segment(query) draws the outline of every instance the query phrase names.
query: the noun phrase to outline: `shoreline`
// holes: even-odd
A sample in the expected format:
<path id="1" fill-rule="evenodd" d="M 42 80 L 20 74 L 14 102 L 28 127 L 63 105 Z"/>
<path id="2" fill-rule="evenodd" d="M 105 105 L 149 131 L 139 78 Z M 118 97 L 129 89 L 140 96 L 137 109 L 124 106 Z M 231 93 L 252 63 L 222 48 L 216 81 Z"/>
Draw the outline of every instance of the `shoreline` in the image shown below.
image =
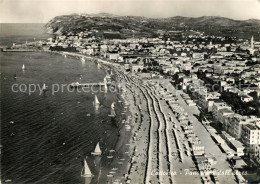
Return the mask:
<path id="1" fill-rule="evenodd" d="M 131 116 L 135 113 L 130 110 L 130 106 L 135 105 L 131 103 L 128 104 L 127 99 L 128 99 L 133 95 L 129 90 L 125 91 L 121 89 L 120 90 L 120 94 L 116 94 L 120 97 L 116 96 L 122 101 L 122 106 L 124 107 L 128 107 L 124 116 L 120 114 L 120 119 L 118 123 L 118 129 L 117 134 L 119 135 L 116 143 L 114 148 L 116 157 L 119 157 L 117 158 L 113 158 L 112 162 L 108 163 L 111 167 L 110 168 L 106 168 L 106 170 L 110 170 L 114 168 L 113 166 L 118 165 L 119 165 L 117 172 L 114 174 L 113 178 L 111 178 L 107 177 L 107 181 L 111 183 L 116 180 L 121 178 L 125 176 L 124 175 L 128 173 L 130 156 L 129 156 L 128 152 L 132 152 L 134 150 L 131 150 L 129 146 L 131 138 L 131 137 L 133 137 L 132 127 L 131 130 L 126 130 L 126 123 L 131 125 L 130 121 L 132 120 Z M 66 55 L 74 57 L 83 57 L 87 59 L 90 59 L 91 62 L 95 62 L 100 63 L 114 72 L 115 76 L 115 81 L 117 85 L 119 84 L 119 80 L 117 75 L 120 75 L 117 69 L 113 68 L 119 64 L 113 64 L 105 60 L 105 59 L 93 56 L 87 56 L 83 54 L 66 52 L 52 51 L 46 51 L 46 52 L 64 55 L 66 54 Z M 107 69 L 102 67 L 102 71 Z M 106 175 L 111 175 L 108 171 Z M 122 110 L 121 113 L 123 112 Z M 127 150 L 129 151 L 124 151 Z"/>
<path id="2" fill-rule="evenodd" d="M 191 169 L 195 166 L 190 156 L 185 154 L 185 150 L 190 153 L 192 150 L 186 146 L 187 140 L 182 136 L 181 125 L 181 121 L 177 119 L 173 109 L 168 109 L 169 105 L 164 97 L 165 93 L 161 91 L 169 85 L 173 85 L 167 80 L 143 80 L 141 83 L 138 76 L 125 72 L 119 64 L 109 62 L 104 59 L 97 57 L 87 56 L 82 54 L 54 51 L 46 51 L 53 54 L 69 55 L 80 59 L 83 57 L 87 59 L 86 62 L 93 62 L 102 64 L 101 70 L 111 70 L 114 74 L 112 78 L 116 84 L 116 88 L 120 89 L 117 94 L 113 92 L 116 96 L 116 109 L 122 114 L 117 114 L 117 134 L 118 136 L 112 146 L 115 151 L 112 154 L 103 148 L 101 157 L 98 157 L 103 160 L 96 168 L 98 174 L 94 177 L 90 183 L 98 182 L 99 183 L 113 183 L 116 181 L 123 183 L 154 183 L 158 182 L 169 183 L 177 183 L 182 181 L 199 183 L 201 175 L 197 175 L 186 177 L 182 174 L 183 165 L 185 169 Z M 209 155 L 224 160 L 225 156 L 223 156 L 212 140 L 206 140 L 206 136 L 202 136 L 202 134 L 208 134 L 194 115 L 199 112 L 198 110 L 188 106 L 181 96 L 182 92 L 174 88 L 176 94 L 178 99 L 178 105 L 182 107 L 185 112 L 194 125 L 193 130 L 199 138 L 203 146 L 208 148 L 205 152 Z M 214 166 L 219 170 L 228 168 L 227 164 L 222 162 Z M 165 177 L 160 172 L 172 173 L 172 177 Z M 220 181 L 224 181 L 225 177 L 219 176 Z M 175 152 L 180 158 L 175 159 Z M 228 179 L 232 184 L 232 176 Z M 106 157 L 112 155 L 112 160 Z M 173 126 L 173 133 L 169 130 Z M 181 173 L 176 176 L 174 172 Z M 156 85 L 161 87 L 156 89 Z M 166 95 L 170 94 L 166 90 Z M 211 154 L 212 151 L 217 154 Z M 94 159 L 97 157 L 91 157 Z"/>

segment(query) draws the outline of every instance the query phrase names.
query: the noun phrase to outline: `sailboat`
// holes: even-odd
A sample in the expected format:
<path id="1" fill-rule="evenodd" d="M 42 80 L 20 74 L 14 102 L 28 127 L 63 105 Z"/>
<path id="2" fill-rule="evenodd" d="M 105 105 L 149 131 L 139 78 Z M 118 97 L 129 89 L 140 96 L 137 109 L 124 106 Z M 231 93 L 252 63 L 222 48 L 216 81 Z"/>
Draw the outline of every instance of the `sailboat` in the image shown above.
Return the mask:
<path id="1" fill-rule="evenodd" d="M 100 103 L 96 95 L 95 96 L 94 105 L 99 105 Z"/>
<path id="2" fill-rule="evenodd" d="M 115 103 L 114 101 L 111 105 L 111 114 L 107 116 L 113 117 L 117 116 L 116 115 L 114 108 L 115 108 Z"/>
<path id="3" fill-rule="evenodd" d="M 81 177 L 92 177 L 93 176 L 88 166 L 86 159 L 84 159 L 84 166 L 81 173 Z"/>
<path id="4" fill-rule="evenodd" d="M 105 94 L 107 92 L 108 88 L 106 82 L 104 86 Z"/>
<path id="5" fill-rule="evenodd" d="M 99 70 L 101 67 L 101 66 L 98 62 L 97 66 Z"/>
<path id="6" fill-rule="evenodd" d="M 25 70 L 25 65 L 23 63 L 22 69 Z"/>
<path id="7" fill-rule="evenodd" d="M 98 142 L 93 153 L 92 151 L 91 154 L 96 156 L 101 155 L 102 152 L 101 151 L 99 144 L 99 142 Z"/>
<path id="8" fill-rule="evenodd" d="M 116 116 L 115 110 L 111 108 L 111 114 L 110 114 L 107 116 L 114 117 Z"/>
<path id="9" fill-rule="evenodd" d="M 45 83 L 44 82 L 42 89 L 44 91 L 48 90 L 47 89 L 47 87 Z"/>
<path id="10" fill-rule="evenodd" d="M 114 109 L 115 105 L 115 103 L 114 101 L 111 105 L 111 109 Z"/>

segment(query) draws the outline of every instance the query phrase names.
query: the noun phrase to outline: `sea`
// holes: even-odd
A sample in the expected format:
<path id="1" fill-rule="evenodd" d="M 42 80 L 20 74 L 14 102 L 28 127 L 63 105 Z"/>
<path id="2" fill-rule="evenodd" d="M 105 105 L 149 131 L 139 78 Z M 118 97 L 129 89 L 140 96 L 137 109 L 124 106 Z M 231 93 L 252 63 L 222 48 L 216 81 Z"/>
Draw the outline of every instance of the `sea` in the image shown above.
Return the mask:
<path id="1" fill-rule="evenodd" d="M 95 92 L 84 92 L 65 87 L 59 90 L 53 94 L 53 86 L 67 85 L 73 82 L 79 82 L 83 83 L 92 82 L 101 82 L 109 71 L 104 68 L 98 68 L 96 63 L 87 59 L 84 63 L 80 58 L 69 56 L 65 58 L 63 55 L 49 52 L 0 52 L 1 90 L 1 178 L 2 183 L 9 180 L 11 183 L 20 184 L 34 184 L 38 183 L 49 184 L 106 183 L 107 177 L 106 173 L 109 169 L 111 161 L 105 156 L 112 149 L 114 149 L 119 138 L 119 131 L 120 123 L 123 117 L 117 116 L 113 120 L 109 116 L 111 103 L 116 102 L 115 109 L 117 114 L 121 114 L 121 105 L 117 102 L 120 97 L 119 93 L 109 91 L 106 93 L 97 89 Z M 25 41 L 42 40 L 52 36 L 45 33 L 44 24 L 0 24 L 0 45 L 10 46 L 14 43 L 24 43 Z M 94 177 L 86 181 L 81 175 L 84 159 L 86 159 L 89 167 Z M 103 153 L 99 160 L 90 155 L 98 142 Z M 93 104 L 95 94 L 99 98 L 100 104 L 98 108 Z M 38 86 L 33 93 L 29 93 L 28 88 L 33 85 Z M 40 94 L 40 87 L 45 83 L 48 89 Z M 23 64 L 25 67 L 24 71 L 22 68 Z"/>

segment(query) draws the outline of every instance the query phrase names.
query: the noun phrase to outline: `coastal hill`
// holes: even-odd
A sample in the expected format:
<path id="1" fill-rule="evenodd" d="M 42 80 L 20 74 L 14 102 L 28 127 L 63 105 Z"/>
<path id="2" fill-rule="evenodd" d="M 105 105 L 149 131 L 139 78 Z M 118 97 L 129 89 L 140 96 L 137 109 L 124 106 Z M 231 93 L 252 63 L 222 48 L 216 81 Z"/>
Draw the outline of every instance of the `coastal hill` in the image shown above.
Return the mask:
<path id="1" fill-rule="evenodd" d="M 65 34 L 69 32 L 73 32 L 75 33 L 88 30 L 96 30 L 96 32 L 115 32 L 119 34 L 121 38 L 125 38 L 134 36 L 137 37 L 154 37 L 163 34 L 173 35 L 180 34 L 182 35 L 203 32 L 208 35 L 225 36 L 232 36 L 240 38 L 245 38 L 249 39 L 253 35 L 256 40 L 259 40 L 260 36 L 260 20 L 255 19 L 243 20 L 235 20 L 223 17 L 205 16 L 195 18 L 189 17 L 183 17 L 179 16 L 166 18 L 150 18 L 138 16 L 121 16 L 105 13 L 101 13 L 97 14 L 75 14 L 58 16 L 49 21 L 46 25 L 46 27 L 49 33 L 61 34 Z"/>

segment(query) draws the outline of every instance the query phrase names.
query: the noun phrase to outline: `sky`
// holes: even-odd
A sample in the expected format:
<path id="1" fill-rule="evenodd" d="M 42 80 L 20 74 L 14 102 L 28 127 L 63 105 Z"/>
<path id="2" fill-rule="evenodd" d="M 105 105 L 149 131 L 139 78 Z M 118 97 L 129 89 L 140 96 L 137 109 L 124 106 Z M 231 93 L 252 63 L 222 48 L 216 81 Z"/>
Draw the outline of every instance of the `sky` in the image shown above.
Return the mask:
<path id="1" fill-rule="evenodd" d="M 0 23 L 45 23 L 47 22 L 56 16 L 61 15 L 77 13 L 99 13 L 104 12 L 119 15 L 128 15 L 152 17 L 154 18 L 159 17 L 185 16 L 188 17 L 213 16 L 220 16 L 239 20 L 254 19 L 260 19 L 260 0 L 0 0 Z"/>

